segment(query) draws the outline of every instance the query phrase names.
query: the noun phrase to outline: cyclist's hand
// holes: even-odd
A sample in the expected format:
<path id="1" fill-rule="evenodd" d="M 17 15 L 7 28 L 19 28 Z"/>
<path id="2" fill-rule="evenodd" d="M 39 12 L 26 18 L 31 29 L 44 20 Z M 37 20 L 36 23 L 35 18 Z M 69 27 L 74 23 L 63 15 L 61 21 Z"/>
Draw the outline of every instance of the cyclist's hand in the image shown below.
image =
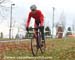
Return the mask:
<path id="1" fill-rule="evenodd" d="M 26 31 L 28 31 L 28 27 L 26 27 Z"/>

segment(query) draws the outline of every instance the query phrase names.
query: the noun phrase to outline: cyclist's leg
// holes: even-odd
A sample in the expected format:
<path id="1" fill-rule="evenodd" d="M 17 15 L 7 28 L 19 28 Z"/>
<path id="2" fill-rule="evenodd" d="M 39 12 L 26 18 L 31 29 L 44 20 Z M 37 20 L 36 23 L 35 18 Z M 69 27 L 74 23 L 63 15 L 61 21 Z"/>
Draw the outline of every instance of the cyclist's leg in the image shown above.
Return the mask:
<path id="1" fill-rule="evenodd" d="M 38 32 L 37 34 L 38 29 L 34 29 L 34 34 L 36 38 L 38 34 Z M 34 28 L 38 27 L 37 26 L 36 22 L 34 25 Z"/>
<path id="2" fill-rule="evenodd" d="M 38 49 L 40 47 L 39 43 L 38 32 L 38 27 L 37 29 L 38 25 L 37 23 L 35 26 L 36 29 L 34 29 L 36 38 L 37 45 Z"/>
<path id="3" fill-rule="evenodd" d="M 37 36 L 38 32 L 37 34 L 38 29 L 34 29 L 34 37 L 37 38 Z"/>
<path id="4" fill-rule="evenodd" d="M 41 29 L 40 30 L 42 38 L 41 43 L 41 47 L 46 48 L 45 47 L 45 42 L 44 31 L 44 26 L 43 26 L 39 28 Z M 43 50 L 45 50 L 44 48 Z M 41 49 L 42 49 L 43 48 L 41 48 Z"/>
<path id="5" fill-rule="evenodd" d="M 42 40 L 45 40 L 44 33 L 44 26 L 40 27 L 40 29 L 42 36 Z"/>

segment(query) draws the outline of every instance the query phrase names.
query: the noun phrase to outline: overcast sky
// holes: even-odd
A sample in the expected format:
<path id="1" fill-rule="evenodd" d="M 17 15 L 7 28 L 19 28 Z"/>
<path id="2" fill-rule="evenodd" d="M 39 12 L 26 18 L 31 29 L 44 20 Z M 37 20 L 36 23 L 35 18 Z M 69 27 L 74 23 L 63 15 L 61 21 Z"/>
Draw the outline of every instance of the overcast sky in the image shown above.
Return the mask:
<path id="1" fill-rule="evenodd" d="M 75 0 L 10 0 L 12 1 L 8 0 L 10 1 L 2 4 L 1 5 L 8 7 L 9 7 L 8 9 L 7 7 L 5 13 L 3 12 L 1 13 L 5 15 L 2 16 L 8 16 L 6 17 L 5 18 L 5 19 L 0 16 L 0 20 L 1 18 L 0 23 L 3 18 L 3 22 L 2 25 L 0 25 L 1 26 L 4 26 L 4 24 L 6 28 L 6 26 L 9 27 L 10 16 L 10 7 L 11 3 L 15 3 L 15 6 L 13 6 L 13 12 L 12 10 L 13 14 L 12 16 L 13 18 L 13 22 L 17 22 L 18 24 L 15 25 L 19 25 L 21 27 L 20 25 L 25 23 L 26 20 L 29 12 L 30 11 L 30 7 L 33 3 L 34 4 L 38 7 L 36 8 L 40 10 L 43 12 L 45 19 L 45 26 L 50 26 L 51 27 L 52 26 L 52 22 L 53 20 L 52 19 L 53 15 L 53 11 L 52 7 L 55 7 L 54 16 L 54 23 L 56 23 L 60 21 L 60 17 L 63 16 L 64 16 L 64 21 L 66 22 L 66 26 L 71 26 L 73 22 L 74 24 L 75 20 L 75 6 L 74 8 L 75 4 Z M 0 11 L 3 10 L 1 11 L 5 10 L 5 9 L 1 9 L 0 7 Z M 7 22 L 4 22 L 5 21 Z"/>
<path id="2" fill-rule="evenodd" d="M 52 19 L 53 15 L 52 17 L 53 11 L 52 7 L 55 7 L 55 11 L 54 14 L 55 12 L 54 19 L 55 23 L 59 21 L 60 19 L 61 14 L 63 14 L 65 16 L 65 20 L 68 21 L 66 23 L 70 25 L 72 24 L 73 20 L 75 20 L 74 15 L 75 17 L 75 6 L 74 8 L 75 4 L 74 2 L 75 2 L 74 0 L 37 0 L 39 1 L 35 0 L 11 0 L 13 4 L 14 2 L 15 4 L 15 6 L 13 6 L 13 20 L 20 22 L 25 22 L 22 20 L 26 20 L 29 12 L 30 10 L 30 6 L 33 4 L 35 4 L 39 10 L 41 10 L 43 12 L 45 19 L 45 24 L 48 25 L 52 25 Z M 5 3 L 7 4 L 3 4 L 10 7 L 10 4 L 12 3 Z M 10 10 L 10 9 L 11 8 L 7 9 Z M 9 14 L 9 16 L 8 19 L 10 16 Z M 10 15 L 10 12 L 9 13 Z"/>
<path id="3" fill-rule="evenodd" d="M 65 18 L 67 25 L 71 25 L 73 21 L 74 19 L 75 21 L 74 15 L 75 17 L 75 6 L 74 8 L 75 4 L 75 2 L 74 4 L 75 0 L 37 0 L 39 1 L 35 0 L 12 0 L 13 2 L 14 4 L 15 2 L 15 9 L 16 9 L 15 13 L 17 18 L 20 18 L 17 20 L 21 20 L 20 21 L 27 18 L 28 14 L 30 10 L 31 9 L 29 9 L 32 4 L 36 4 L 38 9 L 42 11 L 45 17 L 45 25 L 50 25 L 51 27 L 52 23 L 52 19 L 53 15 L 51 14 L 53 14 L 53 10 L 52 7 L 55 7 L 55 14 L 54 19 L 55 23 L 59 21 L 60 20 L 60 16 L 63 12 L 63 14 L 65 17 Z"/>

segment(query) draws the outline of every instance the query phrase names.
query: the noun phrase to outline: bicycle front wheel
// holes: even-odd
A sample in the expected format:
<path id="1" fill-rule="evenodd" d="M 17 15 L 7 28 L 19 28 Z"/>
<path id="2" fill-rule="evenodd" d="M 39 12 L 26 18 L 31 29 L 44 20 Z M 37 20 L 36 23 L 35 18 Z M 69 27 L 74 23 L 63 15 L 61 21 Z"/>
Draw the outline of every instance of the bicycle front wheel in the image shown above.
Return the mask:
<path id="1" fill-rule="evenodd" d="M 32 38 L 31 41 L 31 48 L 33 56 L 36 56 L 38 51 L 37 42 L 36 38 Z"/>

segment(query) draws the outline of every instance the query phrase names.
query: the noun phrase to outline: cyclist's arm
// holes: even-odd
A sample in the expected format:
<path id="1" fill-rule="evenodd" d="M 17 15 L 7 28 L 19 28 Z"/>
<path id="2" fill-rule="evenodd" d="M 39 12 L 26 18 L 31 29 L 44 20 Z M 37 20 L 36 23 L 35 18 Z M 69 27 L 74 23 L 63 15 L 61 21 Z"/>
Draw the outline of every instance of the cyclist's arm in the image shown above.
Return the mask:
<path id="1" fill-rule="evenodd" d="M 40 25 L 40 26 L 44 26 L 44 17 L 40 17 L 41 22 Z"/>
<path id="2" fill-rule="evenodd" d="M 44 24 L 44 16 L 40 10 L 39 9 L 40 21 L 41 21 L 40 26 L 43 26 Z"/>

